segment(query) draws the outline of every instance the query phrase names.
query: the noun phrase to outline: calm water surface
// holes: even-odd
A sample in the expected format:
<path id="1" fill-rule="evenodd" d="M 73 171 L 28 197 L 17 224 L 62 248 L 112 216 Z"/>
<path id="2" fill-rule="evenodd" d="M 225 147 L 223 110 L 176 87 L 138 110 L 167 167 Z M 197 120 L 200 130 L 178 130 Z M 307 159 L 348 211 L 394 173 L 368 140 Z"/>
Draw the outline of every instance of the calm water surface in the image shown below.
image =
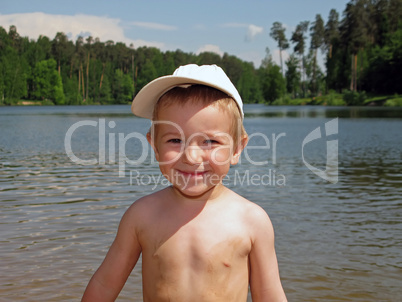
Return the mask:
<path id="1" fill-rule="evenodd" d="M 243 154 L 240 164 L 232 168 L 226 180 L 226 185 L 264 208 L 270 216 L 276 232 L 276 247 L 282 281 L 289 301 L 400 301 L 402 294 L 402 143 L 402 108 L 267 107 L 258 105 L 247 105 L 245 127 L 251 137 L 247 153 Z M 144 135 L 150 125 L 149 121 L 132 116 L 128 106 L 83 107 L 0 107 L 0 268 L 0 301 L 68 301 L 79 300 L 90 278 L 103 259 L 114 237 L 120 218 L 129 205 L 140 197 L 164 186 L 151 152 L 143 143 Z M 322 179 L 307 168 L 304 161 L 324 171 L 326 163 L 326 143 L 331 140 L 338 140 L 338 182 L 334 184 Z M 137 265 L 120 295 L 118 301 L 142 301 L 141 286 L 141 267 Z M 338 132 L 326 137 L 324 124 L 338 117 Z M 320 126 L 322 137 L 302 147 L 305 136 Z M 83 164 L 71 159 L 72 154 L 81 160 L 93 160 L 91 164 Z M 118 163 L 124 156 L 131 162 L 123 165 Z M 71 145 L 71 152 L 67 154 L 65 144 Z M 70 128 L 71 139 L 66 138 Z"/>

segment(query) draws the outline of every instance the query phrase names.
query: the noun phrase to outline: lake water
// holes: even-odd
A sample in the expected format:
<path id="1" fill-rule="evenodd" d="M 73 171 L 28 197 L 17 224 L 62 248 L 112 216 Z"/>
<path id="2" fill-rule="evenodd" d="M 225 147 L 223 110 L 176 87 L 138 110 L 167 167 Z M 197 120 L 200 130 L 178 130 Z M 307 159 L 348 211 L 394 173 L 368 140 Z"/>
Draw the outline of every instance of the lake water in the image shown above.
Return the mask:
<path id="1" fill-rule="evenodd" d="M 263 207 L 271 217 L 276 233 L 276 248 L 282 281 L 289 301 L 401 301 L 402 290 L 402 108 L 268 107 L 260 105 L 246 105 L 245 127 L 250 136 L 250 144 L 239 165 L 232 168 L 225 182 L 227 186 Z M 72 107 L 0 107 L 0 268 L 0 301 L 78 301 L 95 269 L 100 265 L 114 237 L 120 218 L 129 205 L 140 197 L 164 186 L 151 153 L 144 141 L 149 121 L 134 117 L 130 112 L 129 106 L 100 106 Z M 141 301 L 141 265 L 137 265 L 120 295 L 118 301 Z M 326 175 L 331 177 L 330 182 L 313 173 L 307 166 L 314 167 L 323 172 L 326 168 L 327 148 L 331 158 Z M 321 136 L 309 141 L 306 137 L 319 127 Z"/>

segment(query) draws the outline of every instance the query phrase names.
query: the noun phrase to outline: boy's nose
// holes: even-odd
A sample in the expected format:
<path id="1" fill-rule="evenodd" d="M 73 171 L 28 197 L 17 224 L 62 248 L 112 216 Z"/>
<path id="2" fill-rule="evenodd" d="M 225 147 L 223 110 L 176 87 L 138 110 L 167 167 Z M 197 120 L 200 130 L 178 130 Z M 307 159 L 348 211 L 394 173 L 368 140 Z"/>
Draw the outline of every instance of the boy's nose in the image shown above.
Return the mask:
<path id="1" fill-rule="evenodd" d="M 203 163 L 204 158 L 203 153 L 204 153 L 202 149 L 202 148 L 192 145 L 191 146 L 187 146 L 184 151 L 183 157 L 183 161 L 187 162 L 186 163 L 194 165 L 194 164 L 198 164 Z"/>

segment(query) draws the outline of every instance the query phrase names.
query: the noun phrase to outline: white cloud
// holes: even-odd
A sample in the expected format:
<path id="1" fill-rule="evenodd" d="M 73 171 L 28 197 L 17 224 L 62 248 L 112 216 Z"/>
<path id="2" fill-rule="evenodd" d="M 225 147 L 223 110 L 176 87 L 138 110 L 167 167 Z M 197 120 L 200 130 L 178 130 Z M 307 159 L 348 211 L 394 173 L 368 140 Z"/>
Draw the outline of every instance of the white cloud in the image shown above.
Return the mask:
<path id="1" fill-rule="evenodd" d="M 40 12 L 34 13 L 0 15 L 0 25 L 7 30 L 11 25 L 15 25 L 20 36 L 27 36 L 31 39 L 36 39 L 41 35 L 47 36 L 51 40 L 56 36 L 57 32 L 64 32 L 70 39 L 74 41 L 81 35 L 89 36 L 90 35 L 94 38 L 98 38 L 102 41 L 111 40 L 115 42 L 122 42 L 128 45 L 132 44 L 136 47 L 141 46 L 151 46 L 161 48 L 165 47 L 163 43 L 129 39 L 125 35 L 120 19 L 79 14 L 73 16 L 67 15 L 53 15 Z"/>
<path id="2" fill-rule="evenodd" d="M 226 23 L 222 25 L 222 27 L 231 28 L 245 28 L 247 31 L 245 37 L 245 41 L 248 42 L 253 41 L 256 35 L 263 33 L 264 28 L 253 24 L 237 23 Z"/>
<path id="3" fill-rule="evenodd" d="M 248 26 L 248 30 L 246 36 L 246 41 L 252 41 L 255 37 L 257 35 L 263 33 L 263 27 L 256 26 L 256 25 L 251 24 L 249 25 Z"/>
<path id="4" fill-rule="evenodd" d="M 175 26 L 166 25 L 157 23 L 147 22 L 131 22 L 132 25 L 149 29 L 157 30 L 170 31 L 177 30 L 177 27 Z"/>
<path id="5" fill-rule="evenodd" d="M 212 52 L 216 53 L 221 56 L 223 56 L 224 52 L 218 47 L 220 46 L 209 44 L 207 44 L 201 47 L 197 50 L 196 54 L 199 54 L 203 52 Z"/>

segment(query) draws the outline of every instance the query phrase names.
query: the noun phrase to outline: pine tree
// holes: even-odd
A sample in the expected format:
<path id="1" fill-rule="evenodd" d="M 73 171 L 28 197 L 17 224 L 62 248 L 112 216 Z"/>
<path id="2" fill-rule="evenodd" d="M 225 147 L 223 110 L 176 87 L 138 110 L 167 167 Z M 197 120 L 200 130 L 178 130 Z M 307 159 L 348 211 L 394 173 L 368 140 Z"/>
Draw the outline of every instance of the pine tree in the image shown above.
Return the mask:
<path id="1" fill-rule="evenodd" d="M 278 22 L 274 22 L 272 27 L 271 28 L 270 36 L 276 41 L 279 48 L 280 55 L 281 69 L 282 75 L 284 74 L 283 63 L 282 55 L 282 51 L 287 49 L 288 47 L 289 49 L 289 44 L 285 34 L 285 27 L 282 26 L 282 23 Z"/>

